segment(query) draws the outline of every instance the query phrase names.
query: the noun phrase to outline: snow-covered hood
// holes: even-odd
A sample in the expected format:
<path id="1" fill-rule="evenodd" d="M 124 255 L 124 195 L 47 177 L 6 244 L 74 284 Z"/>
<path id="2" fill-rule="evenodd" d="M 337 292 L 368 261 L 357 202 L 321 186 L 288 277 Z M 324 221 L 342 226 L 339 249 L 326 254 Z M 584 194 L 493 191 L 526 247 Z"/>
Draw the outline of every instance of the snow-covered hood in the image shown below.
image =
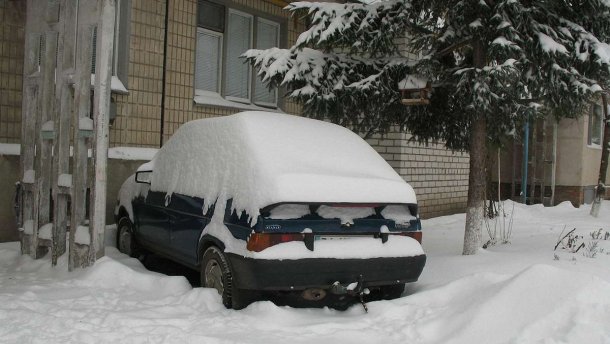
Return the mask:
<path id="1" fill-rule="evenodd" d="M 218 199 L 221 203 L 233 197 L 233 207 L 239 211 L 244 210 L 255 219 L 260 209 L 268 205 L 282 202 L 417 203 L 414 191 L 369 144 L 348 129 L 326 122 L 289 115 L 250 111 L 222 117 L 191 121 L 182 125 L 154 157 L 151 190 L 205 198 L 206 206 Z"/>

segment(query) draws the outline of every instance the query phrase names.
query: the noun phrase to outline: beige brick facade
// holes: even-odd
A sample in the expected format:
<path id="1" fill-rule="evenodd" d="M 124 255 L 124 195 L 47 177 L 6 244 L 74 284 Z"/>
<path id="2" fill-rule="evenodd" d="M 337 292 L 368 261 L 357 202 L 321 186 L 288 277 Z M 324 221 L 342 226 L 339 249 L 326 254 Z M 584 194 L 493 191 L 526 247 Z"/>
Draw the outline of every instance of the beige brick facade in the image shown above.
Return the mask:
<path id="1" fill-rule="evenodd" d="M 464 153 L 455 153 L 448 150 L 441 144 L 423 145 L 408 141 L 412 137 L 408 134 L 393 131 L 383 136 L 377 136 L 371 139 L 367 140 L 414 189 L 417 195 L 420 212 L 423 218 L 427 218 L 455 213 L 464 211 L 467 199 L 469 164 L 469 156 Z"/>
<path id="2" fill-rule="evenodd" d="M 128 95 L 114 94 L 112 96 L 117 106 L 117 116 L 110 131 L 110 146 L 133 146 L 158 147 L 160 140 L 159 136 L 160 130 L 163 64 L 164 22 L 165 10 L 165 0 L 133 0 L 131 4 L 130 39 L 128 77 L 128 82 L 126 86 L 129 91 Z"/>
<path id="3" fill-rule="evenodd" d="M 22 1 L 12 1 L 0 0 L 0 142 L 13 143 L 18 143 L 21 133 L 21 120 L 22 92 L 24 49 L 25 3 Z"/>

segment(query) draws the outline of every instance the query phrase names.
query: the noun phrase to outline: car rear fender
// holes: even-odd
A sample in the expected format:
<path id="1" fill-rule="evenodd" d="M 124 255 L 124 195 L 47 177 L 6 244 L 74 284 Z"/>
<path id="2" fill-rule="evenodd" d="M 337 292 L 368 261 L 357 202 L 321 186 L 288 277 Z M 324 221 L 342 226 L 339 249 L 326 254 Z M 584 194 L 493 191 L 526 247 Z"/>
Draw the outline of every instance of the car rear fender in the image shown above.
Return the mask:
<path id="1" fill-rule="evenodd" d="M 118 221 L 122 218 L 125 217 L 129 218 L 132 223 L 134 222 L 134 219 L 131 218 L 128 213 L 124 206 L 119 206 L 119 208 L 117 212 L 116 211 L 115 220 L 118 225 Z"/>
<path id="2" fill-rule="evenodd" d="M 225 245 L 220 240 L 213 236 L 208 234 L 206 234 L 201 237 L 198 247 L 197 260 L 197 264 L 199 265 L 201 261 L 203 254 L 207 248 L 211 246 L 215 246 L 224 251 L 225 247 Z"/>

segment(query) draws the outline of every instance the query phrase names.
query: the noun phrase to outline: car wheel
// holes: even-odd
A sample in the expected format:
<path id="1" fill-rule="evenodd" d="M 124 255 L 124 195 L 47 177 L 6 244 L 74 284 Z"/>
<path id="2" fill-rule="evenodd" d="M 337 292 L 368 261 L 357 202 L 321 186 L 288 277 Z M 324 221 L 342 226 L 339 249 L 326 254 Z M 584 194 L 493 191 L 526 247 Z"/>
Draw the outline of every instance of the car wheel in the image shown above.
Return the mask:
<path id="1" fill-rule="evenodd" d="M 241 309 L 250 304 L 253 300 L 247 291 L 236 288 L 233 282 L 234 280 L 233 274 L 225 255 L 216 246 L 210 246 L 203 254 L 201 265 L 201 283 L 202 287 L 213 288 L 221 295 L 223 304 L 226 308 Z"/>
<path id="2" fill-rule="evenodd" d="M 123 253 L 131 257 L 135 258 L 139 257 L 139 251 L 133 233 L 133 225 L 130 220 L 126 217 L 122 217 L 119 221 L 117 225 L 117 240 L 116 245 L 118 250 Z"/>

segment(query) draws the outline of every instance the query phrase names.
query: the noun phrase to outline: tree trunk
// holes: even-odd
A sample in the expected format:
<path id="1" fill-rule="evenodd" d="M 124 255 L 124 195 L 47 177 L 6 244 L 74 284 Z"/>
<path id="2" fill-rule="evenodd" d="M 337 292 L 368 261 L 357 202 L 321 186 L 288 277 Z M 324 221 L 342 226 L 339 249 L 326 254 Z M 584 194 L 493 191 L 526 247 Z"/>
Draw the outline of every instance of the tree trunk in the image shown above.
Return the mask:
<path id="1" fill-rule="evenodd" d="M 485 196 L 486 137 L 486 120 L 484 116 L 480 116 L 473 124 L 473 129 L 470 140 L 470 160 L 469 183 L 464 242 L 463 255 L 474 255 L 481 246 L 481 229 Z"/>
<path id="2" fill-rule="evenodd" d="M 602 100 L 604 120 L 604 129 L 602 145 L 602 151 L 599 174 L 598 181 L 598 185 L 596 191 L 596 196 L 592 206 L 590 214 L 595 217 L 598 217 L 600 206 L 605 194 L 605 187 L 609 156 L 610 140 L 610 118 L 608 112 L 607 95 L 602 93 Z"/>
<path id="3" fill-rule="evenodd" d="M 469 182 L 467 206 L 464 242 L 463 255 L 474 255 L 481 246 L 481 229 L 483 217 L 485 196 L 485 186 L 486 180 L 485 176 L 486 158 L 486 140 L 487 134 L 485 114 L 480 113 L 476 115 L 473 121 L 472 129 L 469 146 L 470 159 Z M 481 68 L 485 66 L 485 48 L 482 41 L 476 40 L 473 45 L 474 67 Z"/>

